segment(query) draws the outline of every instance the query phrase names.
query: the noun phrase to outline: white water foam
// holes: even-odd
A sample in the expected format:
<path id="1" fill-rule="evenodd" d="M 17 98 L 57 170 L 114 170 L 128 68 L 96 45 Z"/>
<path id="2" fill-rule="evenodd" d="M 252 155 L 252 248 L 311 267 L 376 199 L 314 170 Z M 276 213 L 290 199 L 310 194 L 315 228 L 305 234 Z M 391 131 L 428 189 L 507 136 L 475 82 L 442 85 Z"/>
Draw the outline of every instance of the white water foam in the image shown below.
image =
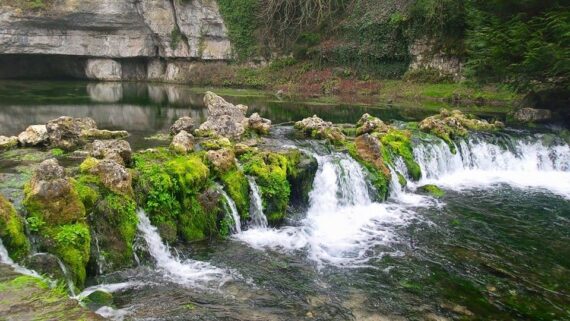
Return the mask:
<path id="1" fill-rule="evenodd" d="M 570 199 L 570 147 L 565 144 L 546 146 L 538 138 L 514 139 L 505 142 L 501 145 L 480 138 L 472 137 L 459 143 L 457 154 L 452 154 L 446 144 L 442 141 L 420 144 L 414 148 L 414 155 L 421 168 L 424 177 L 416 186 L 427 184 L 436 184 L 442 187 L 454 190 L 459 190 L 477 187 L 484 187 L 499 184 L 508 184 L 515 187 L 523 188 L 544 189 L 561 196 Z"/>
<path id="2" fill-rule="evenodd" d="M 232 228 L 232 232 L 235 233 L 241 233 L 241 221 L 237 207 L 235 203 L 231 197 L 225 192 L 221 186 L 219 186 L 219 190 L 222 195 L 224 198 L 229 209 L 230 214 L 234 223 L 234 225 Z"/>
<path id="3" fill-rule="evenodd" d="M 0 263 L 2 263 L 11 266 L 14 270 L 15 272 L 20 273 L 26 275 L 37 277 L 43 279 L 38 273 L 34 271 L 21 266 L 13 261 L 10 257 L 7 250 L 3 244 L 2 240 L 0 238 Z"/>
<path id="4" fill-rule="evenodd" d="M 139 220 L 138 228 L 147 244 L 149 252 L 156 262 L 156 267 L 164 273 L 164 277 L 173 282 L 186 286 L 205 289 L 207 288 L 220 287 L 232 277 L 229 271 L 215 267 L 208 263 L 194 260 L 182 260 L 176 257 L 171 254 L 168 246 L 164 244 L 155 226 L 153 226 L 143 210 L 138 210 L 137 213 Z"/>
<path id="5" fill-rule="evenodd" d="M 269 248 L 277 250 L 289 251 L 306 250 L 308 257 L 320 266 L 327 264 L 338 266 L 363 266 L 370 258 L 385 254 L 373 250 L 377 246 L 386 245 L 396 240 L 395 227 L 403 225 L 413 213 L 403 206 L 391 202 L 383 204 L 375 202 L 370 198 L 365 173 L 359 164 L 345 154 L 337 153 L 326 156 L 316 156 L 319 166 L 310 196 L 310 206 L 306 218 L 302 220 L 300 226 L 290 226 L 279 229 L 261 228 L 251 228 L 235 237 L 255 248 Z"/>
<path id="6" fill-rule="evenodd" d="M 261 193 L 257 184 L 256 183 L 254 178 L 250 176 L 247 177 L 249 183 L 250 189 L 250 206 L 251 222 L 251 226 L 261 228 L 267 228 L 268 224 L 267 218 L 263 212 L 263 208 L 262 204 Z"/>

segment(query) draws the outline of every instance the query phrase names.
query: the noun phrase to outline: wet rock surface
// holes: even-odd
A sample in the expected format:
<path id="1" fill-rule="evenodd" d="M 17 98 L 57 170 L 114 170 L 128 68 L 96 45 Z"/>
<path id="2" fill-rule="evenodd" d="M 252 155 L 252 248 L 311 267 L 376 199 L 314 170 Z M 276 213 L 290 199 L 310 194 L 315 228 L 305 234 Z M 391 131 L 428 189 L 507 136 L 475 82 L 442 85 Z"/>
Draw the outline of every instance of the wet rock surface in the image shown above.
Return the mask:
<path id="1" fill-rule="evenodd" d="M 49 138 L 46 125 L 31 125 L 23 132 L 18 135 L 18 140 L 21 146 L 30 146 L 43 145 L 48 143 Z"/>
<path id="2" fill-rule="evenodd" d="M 92 144 L 90 148 L 90 155 L 96 158 L 101 159 L 108 159 L 113 160 L 118 163 L 122 165 L 130 165 L 132 161 L 132 150 L 130 145 L 127 141 L 121 140 L 95 140 Z"/>

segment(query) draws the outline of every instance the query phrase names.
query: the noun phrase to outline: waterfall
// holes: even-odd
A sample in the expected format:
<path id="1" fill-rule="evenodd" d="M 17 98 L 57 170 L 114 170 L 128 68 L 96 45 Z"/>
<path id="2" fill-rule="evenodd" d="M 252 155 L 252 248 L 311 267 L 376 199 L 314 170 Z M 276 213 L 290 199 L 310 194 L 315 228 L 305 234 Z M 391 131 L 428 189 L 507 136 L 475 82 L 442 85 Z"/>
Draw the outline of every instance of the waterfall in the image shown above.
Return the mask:
<path id="1" fill-rule="evenodd" d="M 156 267 L 164 273 L 164 277 L 173 282 L 187 286 L 203 288 L 209 287 L 213 283 L 217 283 L 219 287 L 232 277 L 227 271 L 214 267 L 208 263 L 189 259 L 183 260 L 172 255 L 168 246 L 164 244 L 156 228 L 151 223 L 144 211 L 139 209 L 137 213 L 139 220 L 138 229 L 148 246 L 148 250 L 150 254 L 156 262 Z"/>
<path id="2" fill-rule="evenodd" d="M 328 264 L 339 266 L 357 266 L 365 264 L 370 258 L 386 254 L 373 251 L 378 246 L 385 245 L 396 240 L 395 227 L 405 224 L 412 212 L 396 203 L 376 203 L 371 198 L 364 169 L 350 157 L 343 153 L 334 153 L 326 156 L 314 155 L 318 162 L 319 166 L 309 198 L 310 206 L 306 216 L 297 226 L 290 226 L 277 229 L 250 229 L 235 237 L 255 248 L 268 248 L 285 251 L 306 250 L 310 259 L 319 265 Z"/>
<path id="3" fill-rule="evenodd" d="M 250 214 L 252 219 L 251 224 L 252 227 L 267 228 L 268 224 L 267 218 L 263 212 L 263 208 L 260 190 L 253 177 L 247 176 L 248 181 L 250 186 Z"/>
<path id="4" fill-rule="evenodd" d="M 218 185 L 218 189 L 223 197 L 224 197 L 225 201 L 224 207 L 228 207 L 230 208 L 226 208 L 231 216 L 234 223 L 232 230 L 233 233 L 241 233 L 241 222 L 239 214 L 237 207 L 235 203 L 228 194 L 224 191 L 222 187 Z"/>
<path id="5" fill-rule="evenodd" d="M 472 135 L 467 138 L 457 142 L 457 154 L 452 154 L 446 144 L 440 140 L 422 142 L 414 147 L 414 155 L 423 173 L 422 180 L 417 184 L 437 184 L 448 189 L 459 189 L 473 187 L 481 187 L 501 183 L 523 188 L 538 188 L 545 189 L 570 199 L 570 147 L 560 140 L 548 141 L 541 135 L 530 136 L 523 138 L 516 138 L 506 135 Z"/>
<path id="6" fill-rule="evenodd" d="M 19 273 L 40 278 L 42 277 L 36 272 L 32 270 L 30 270 L 21 266 L 16 263 L 10 258 L 7 250 L 3 244 L 2 240 L 0 238 L 0 263 L 2 263 L 10 266 L 18 273 Z"/>

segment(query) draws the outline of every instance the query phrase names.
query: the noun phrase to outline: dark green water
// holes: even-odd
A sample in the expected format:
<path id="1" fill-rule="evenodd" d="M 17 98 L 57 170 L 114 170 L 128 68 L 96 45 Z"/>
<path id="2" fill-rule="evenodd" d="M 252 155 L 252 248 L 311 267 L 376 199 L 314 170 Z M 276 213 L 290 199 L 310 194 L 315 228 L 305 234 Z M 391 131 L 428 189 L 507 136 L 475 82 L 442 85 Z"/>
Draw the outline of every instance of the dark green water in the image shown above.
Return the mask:
<path id="1" fill-rule="evenodd" d="M 392 205 L 406 208 L 405 222 L 388 226 L 394 237 L 388 240 L 377 239 L 373 247 L 364 247 L 366 262 L 350 268 L 315 262 L 306 248 L 290 251 L 257 248 L 235 238 L 177 246 L 177 253 L 183 258 L 208 262 L 216 267 L 231 270 L 232 277 L 222 284 L 216 282 L 206 290 L 167 280 L 153 265 L 153 260 L 146 254 L 144 240 L 139 238 L 141 266 L 88 280 L 92 285 L 131 282 L 139 285 L 115 291 L 115 316 L 124 313 L 126 319 L 151 320 L 427 320 L 570 320 L 570 200 L 545 189 L 516 187 L 490 182 L 486 185 L 458 190 L 446 189 L 446 195 L 440 200 L 430 199 L 422 205 Z M 165 131 L 178 117 L 188 115 L 200 123 L 206 116 L 202 100 L 204 90 L 179 86 L 136 84 L 108 84 L 24 82 L 0 82 L 0 135 L 16 135 L 30 124 L 38 124 L 63 115 L 93 117 L 102 129 L 125 129 L 131 133 L 130 141 L 135 149 L 166 143 L 145 138 Z M 221 92 L 229 101 L 249 105 L 250 110 L 281 124 L 316 114 L 325 119 L 340 123 L 355 123 L 365 111 L 387 120 L 416 120 L 436 112 L 433 108 L 400 108 L 392 106 L 325 104 L 309 102 L 281 101 L 272 95 L 258 92 L 233 90 Z M 0 192 L 17 201 L 21 196 L 21 189 L 36 164 L 51 155 L 47 150 L 28 149 L 0 153 Z M 303 224 L 300 220 L 286 224 L 294 228 Z M 384 222 L 375 222 L 375 227 L 382 227 Z"/>

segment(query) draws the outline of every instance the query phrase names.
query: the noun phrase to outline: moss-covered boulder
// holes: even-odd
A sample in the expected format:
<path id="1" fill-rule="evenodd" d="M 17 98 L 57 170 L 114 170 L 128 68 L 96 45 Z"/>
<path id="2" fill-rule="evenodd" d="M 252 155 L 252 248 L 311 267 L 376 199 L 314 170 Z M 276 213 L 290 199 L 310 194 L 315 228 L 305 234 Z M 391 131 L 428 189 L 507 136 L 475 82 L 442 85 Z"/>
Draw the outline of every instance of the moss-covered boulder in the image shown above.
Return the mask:
<path id="1" fill-rule="evenodd" d="M 449 146 L 452 153 L 456 153 L 456 148 L 453 142 L 454 139 L 467 136 L 469 131 L 493 131 L 502 129 L 505 125 L 498 121 L 490 123 L 485 120 L 480 120 L 465 114 L 458 110 L 450 111 L 446 109 L 442 109 L 438 115 L 428 117 L 419 123 L 419 128 L 423 131 L 430 133 L 444 140 Z"/>
<path id="2" fill-rule="evenodd" d="M 39 237 L 39 250 L 54 254 L 60 258 L 70 270 L 76 285 L 82 286 L 86 276 L 86 266 L 89 259 L 91 235 L 86 222 L 85 209 L 75 185 L 72 179 L 66 177 L 65 170 L 52 158 L 41 163 L 28 184 L 26 183 L 24 205 L 28 213 L 27 220 L 30 231 Z"/>
<path id="3" fill-rule="evenodd" d="M 182 154 L 186 154 L 193 151 L 194 145 L 194 137 L 190 134 L 184 130 L 181 130 L 174 136 L 170 145 L 170 149 L 178 153 Z"/>
<path id="4" fill-rule="evenodd" d="M 414 158 L 411 139 L 412 137 L 412 133 L 408 131 L 391 128 L 385 133 L 380 135 L 380 140 L 382 144 L 388 151 L 385 155 L 387 158 L 387 162 L 394 164 L 395 157 L 400 157 L 403 161 L 407 169 L 410 178 L 417 181 L 422 177 L 421 168 Z"/>
<path id="5" fill-rule="evenodd" d="M 212 167 L 216 172 L 223 173 L 235 167 L 235 155 L 233 150 L 229 148 L 224 148 L 217 150 L 209 150 L 206 155 L 208 161 L 212 166 Z"/>
<path id="6" fill-rule="evenodd" d="M 201 194 L 206 191 L 211 183 L 209 179 L 210 172 L 203 159 L 204 154 L 195 153 L 187 155 L 179 155 L 165 149 L 152 150 L 135 154 L 135 168 L 137 172 L 135 187 L 138 202 L 147 212 L 151 221 L 158 229 L 162 237 L 169 242 L 174 242 L 179 239 L 183 241 L 195 241 L 218 235 L 217 224 L 217 213 L 206 210 L 204 205 L 200 198 Z"/>
<path id="7" fill-rule="evenodd" d="M 240 169 L 235 166 L 229 170 L 220 174 L 219 177 L 223 184 L 225 189 L 236 205 L 241 218 L 244 221 L 250 218 L 249 212 L 250 206 L 250 194 L 249 183 L 246 176 Z"/>
<path id="8" fill-rule="evenodd" d="M 424 185 L 418 188 L 417 191 L 434 197 L 436 198 L 440 198 L 444 196 L 445 196 L 445 191 L 444 191 L 440 188 L 438 186 L 431 184 L 427 184 L 429 185 Z"/>
<path id="9" fill-rule="evenodd" d="M 88 173 L 94 176 L 108 189 L 115 193 L 123 195 L 127 197 L 132 197 L 133 193 L 132 186 L 132 175 L 130 171 L 122 165 L 113 160 L 109 159 L 98 160 L 93 158 L 88 158 L 80 165 L 80 170 L 85 173 Z"/>
<path id="10" fill-rule="evenodd" d="M 375 132 L 387 132 L 390 127 L 384 123 L 381 119 L 372 116 L 366 113 L 359 120 L 356 125 L 356 135 L 358 136 L 364 134 L 369 134 Z"/>
<path id="11" fill-rule="evenodd" d="M 333 144 L 338 145 L 342 144 L 346 139 L 346 138 L 341 129 L 335 126 L 331 122 L 327 122 L 315 115 L 312 117 L 306 118 L 302 120 L 295 123 L 294 128 L 300 133 L 306 137 L 317 139 L 325 139 L 329 141 Z"/>
<path id="12" fill-rule="evenodd" d="M 297 206 L 306 206 L 309 202 L 309 194 L 312 190 L 315 176 L 318 169 L 318 161 L 312 156 L 298 150 L 288 150 L 287 155 L 288 161 L 287 178 L 291 187 L 290 205 Z"/>
<path id="13" fill-rule="evenodd" d="M 90 309 L 94 311 L 100 308 L 105 306 L 112 307 L 114 303 L 114 299 L 112 293 L 102 290 L 96 290 L 85 297 L 80 301 Z"/>
<path id="14" fill-rule="evenodd" d="M 228 138 L 222 137 L 213 137 L 200 142 L 200 144 L 201 148 L 205 150 L 218 150 L 224 148 L 229 148 L 233 147 L 231 142 Z"/>
<path id="15" fill-rule="evenodd" d="M 18 145 L 18 138 L 15 136 L 1 136 L 0 134 L 0 151 L 2 151 L 17 147 Z"/>
<path id="16" fill-rule="evenodd" d="M 13 205 L 2 195 L 0 193 L 0 237 L 8 252 L 10 257 L 15 261 L 19 261 L 25 257 L 29 253 L 30 245 L 28 240 L 24 232 L 24 224 L 23 220 L 17 212 Z"/>
<path id="17" fill-rule="evenodd" d="M 388 198 L 389 185 L 391 178 L 391 174 L 386 162 L 388 151 L 382 144 L 378 137 L 368 134 L 364 134 L 359 136 L 355 139 L 354 143 L 350 142 L 345 144 L 351 156 L 367 169 L 370 181 L 375 188 L 378 194 L 378 198 L 382 200 Z"/>

